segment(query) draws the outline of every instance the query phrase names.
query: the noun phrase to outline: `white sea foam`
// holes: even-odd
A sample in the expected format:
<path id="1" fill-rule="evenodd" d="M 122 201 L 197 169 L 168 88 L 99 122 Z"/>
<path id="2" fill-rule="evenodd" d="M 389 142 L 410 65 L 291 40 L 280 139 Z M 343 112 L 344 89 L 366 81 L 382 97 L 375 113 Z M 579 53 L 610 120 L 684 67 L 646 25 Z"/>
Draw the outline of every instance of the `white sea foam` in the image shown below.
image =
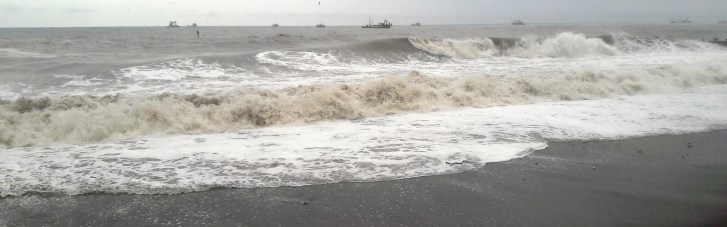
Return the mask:
<path id="1" fill-rule="evenodd" d="M 343 61 L 339 60 L 341 53 L 320 53 L 305 51 L 269 51 L 260 53 L 255 56 L 256 60 L 261 63 L 284 67 L 295 70 L 293 73 L 280 72 L 285 76 L 280 75 L 281 78 L 290 77 L 294 77 L 296 82 L 301 82 L 306 83 L 301 85 L 309 85 L 315 83 L 324 83 L 350 81 L 373 78 L 383 74 L 395 73 L 406 69 L 395 63 L 377 63 L 376 59 L 370 59 L 353 55 L 347 56 L 347 61 Z"/>
<path id="2" fill-rule="evenodd" d="M 14 100 L 18 98 L 19 98 L 19 94 L 16 93 L 11 91 L 11 86 L 7 84 L 2 84 L 2 81 L 0 81 L 0 98 L 5 99 Z M 8 102 L 8 100 L 4 100 L 4 102 Z"/>
<path id="3" fill-rule="evenodd" d="M 305 51 L 270 51 L 257 54 L 256 57 L 259 62 L 282 66 L 286 66 L 296 68 L 302 70 L 310 70 L 317 66 L 326 65 L 331 65 L 339 62 L 337 58 L 330 53 L 321 53 Z"/>
<path id="4" fill-rule="evenodd" d="M 2 98 L 77 95 L 151 94 L 160 94 L 166 92 L 189 94 L 224 91 L 244 87 L 253 87 L 267 89 L 277 89 L 327 83 L 362 83 L 370 79 L 393 74 L 405 74 L 413 70 L 435 77 L 455 77 L 479 75 L 495 75 L 507 77 L 541 74 L 546 75 L 560 72 L 583 71 L 619 74 L 630 71 L 642 71 L 662 65 L 683 64 L 700 64 L 704 62 L 724 62 L 727 58 L 724 48 L 703 42 L 685 40 L 673 41 L 662 39 L 651 39 L 625 34 L 614 34 L 614 46 L 606 44 L 601 38 L 590 38 L 581 34 L 562 33 L 549 38 L 527 37 L 520 39 L 508 39 L 516 43 L 509 43 L 503 38 L 496 47 L 491 39 L 408 39 L 411 44 L 433 55 L 429 56 L 422 53 L 400 52 L 395 50 L 411 51 L 412 47 L 404 48 L 408 43 L 397 40 L 384 40 L 373 44 L 394 47 L 392 51 L 375 54 L 365 51 L 361 53 L 355 51 L 369 47 L 362 44 L 348 49 L 319 52 L 313 51 L 265 51 L 255 55 L 256 65 L 222 64 L 197 58 L 189 58 L 130 67 L 111 71 L 112 78 L 83 81 L 75 79 L 69 84 L 74 86 L 30 87 L 21 93 L 9 92 L 2 93 Z M 448 55 L 453 58 L 441 58 Z M 21 85 L 11 84 L 15 88 Z"/>
<path id="5" fill-rule="evenodd" d="M 517 105 L 442 112 L 405 114 L 352 121 L 327 122 L 310 125 L 254 129 L 218 134 L 178 136 L 140 139 L 79 146 L 67 145 L 6 149 L 0 155 L 0 196 L 15 195 L 31 192 L 57 192 L 73 194 L 101 191 L 131 193 L 174 193 L 205 190 L 211 187 L 263 187 L 316 184 L 346 181 L 377 181 L 456 172 L 474 168 L 468 165 L 451 166 L 444 163 L 468 160 L 479 165 L 516 158 L 545 147 L 548 140 L 577 140 L 614 139 L 637 136 L 694 132 L 727 127 L 727 115 L 723 113 L 727 105 L 727 87 L 723 85 L 691 89 L 683 93 L 620 97 L 609 99 Z"/>
<path id="6" fill-rule="evenodd" d="M 43 90 L 22 83 L 0 84 L 0 149 L 0 195 L 14 195 L 32 191 L 43 192 L 83 193 L 95 191 L 142 193 L 169 193 L 204 190 L 210 187 L 258 187 L 315 184 L 344 181 L 374 181 L 455 172 L 472 167 L 466 165 L 452 167 L 444 163 L 469 160 L 479 165 L 518 157 L 545 146 L 548 140 L 574 140 L 607 139 L 656 134 L 691 132 L 725 127 L 726 86 L 727 80 L 726 52 L 720 48 L 698 43 L 620 37 L 612 48 L 601 40 L 565 33 L 548 39 L 525 38 L 523 43 L 503 49 L 493 49 L 490 39 L 454 40 L 421 40 L 420 48 L 434 55 L 420 53 L 359 53 L 300 51 L 266 51 L 254 56 L 255 66 L 226 65 L 195 59 L 185 59 L 112 70 L 111 75 L 91 78 L 75 75 L 60 75 L 56 78 L 72 80 Z M 378 44 L 387 48 L 398 42 Z M 50 95 L 50 99 L 26 94 Z"/>
<path id="7" fill-rule="evenodd" d="M 568 32 L 559 34 L 555 37 L 542 39 L 538 37 L 526 37 L 516 41 L 513 46 L 496 46 L 490 38 L 461 40 L 447 39 L 442 40 L 413 38 L 410 39 L 411 44 L 418 48 L 428 52 L 432 54 L 458 58 L 471 58 L 490 57 L 497 54 L 520 57 L 571 57 L 598 56 L 608 56 L 619 55 L 622 53 L 616 47 L 609 45 L 599 38 L 590 38 L 582 34 L 575 34 Z"/>
<path id="8" fill-rule="evenodd" d="M 49 54 L 45 54 L 33 52 L 24 51 L 12 48 L 0 48 L 0 57 L 17 58 L 53 58 L 57 57 L 57 56 Z"/>
<path id="9" fill-rule="evenodd" d="M 59 75 L 55 75 L 52 77 L 66 79 L 76 80 L 80 80 L 84 79 L 84 76 L 82 75 L 75 75 L 61 74 L 57 74 Z"/>
<path id="10" fill-rule="evenodd" d="M 410 43 L 416 47 L 431 54 L 466 59 L 499 56 L 506 56 L 530 58 L 539 58 L 543 57 L 556 58 L 576 58 L 592 56 L 616 56 L 636 54 L 653 54 L 684 53 L 688 54 L 701 53 L 724 53 L 725 48 L 706 42 L 702 42 L 695 40 L 670 40 L 662 38 L 651 38 L 636 36 L 624 33 L 605 36 L 613 44 L 607 44 L 603 37 L 589 37 L 582 34 L 577 34 L 565 32 L 552 37 L 541 37 L 529 36 L 515 39 L 497 38 L 501 43 L 496 45 L 491 38 L 469 39 L 441 39 L 409 38 Z"/>
<path id="11" fill-rule="evenodd" d="M 85 96 L 64 97 L 50 100 L 34 99 L 18 99 L 11 105 L 0 106 L 0 117 L 10 119 L 0 123 L 0 132 L 13 132 L 13 134 L 0 134 L 0 146 L 38 146 L 62 143 L 79 144 L 92 143 L 108 140 L 129 139 L 148 135 L 216 133 L 254 127 L 338 119 L 357 119 L 411 111 L 422 112 L 465 107 L 480 107 L 536 103 L 550 101 L 595 99 L 623 95 L 646 94 L 677 92 L 687 88 L 727 83 L 727 67 L 719 60 L 688 62 L 669 65 L 631 63 L 635 66 L 618 68 L 613 67 L 597 68 L 599 60 L 594 60 L 591 67 L 588 61 L 553 62 L 543 61 L 537 66 L 538 70 L 517 72 L 512 74 L 467 76 L 447 78 L 429 76 L 413 71 L 405 75 L 397 75 L 366 81 L 362 83 L 326 84 L 278 89 L 254 89 L 246 88 L 198 95 L 170 94 L 148 96 L 144 95 L 127 95 L 99 97 Z M 508 69 L 507 64 L 494 65 L 490 68 Z M 569 71 L 562 67 L 572 65 Z"/>
<path id="12" fill-rule="evenodd" d="M 263 83 L 251 82 L 260 77 L 236 65 L 228 65 L 224 66 L 216 62 L 205 62 L 200 59 L 180 59 L 172 61 L 135 66 L 110 71 L 111 77 L 93 77 L 88 79 L 83 75 L 55 75 L 55 78 L 72 79 L 59 86 L 54 86 L 41 90 L 28 91 L 41 96 L 57 97 L 77 95 L 94 95 L 137 94 L 159 94 L 167 92 L 180 93 L 203 93 L 209 91 L 218 91 L 238 87 L 258 85 Z"/>
<path id="13" fill-rule="evenodd" d="M 438 40 L 414 38 L 409 38 L 410 42 L 416 47 L 435 55 L 442 55 L 450 57 L 466 58 L 489 57 L 494 55 L 499 52 L 491 39 L 476 39 L 458 40 L 450 39 Z"/>
<path id="14" fill-rule="evenodd" d="M 330 61 L 324 64 L 308 63 L 310 59 L 300 59 L 304 54 L 292 51 L 279 53 L 285 59 L 271 65 L 286 67 L 293 70 L 279 70 L 271 71 L 268 64 L 261 64 L 256 72 L 236 67 L 224 68 L 217 63 L 200 63 L 205 70 L 193 70 L 194 66 L 174 70 L 168 67 L 166 63 L 140 67 L 131 67 L 115 73 L 117 78 L 95 78 L 86 79 L 79 75 L 57 75 L 58 78 L 72 79 L 64 85 L 37 90 L 29 86 L 23 91 L 38 96 L 58 97 L 72 95 L 114 95 L 118 93 L 125 94 L 160 94 L 166 92 L 185 94 L 200 94 L 212 91 L 217 92 L 244 87 L 253 87 L 267 89 L 280 89 L 288 87 L 309 86 L 314 84 L 337 83 L 358 84 L 374 78 L 388 75 L 405 74 L 413 70 L 418 71 L 429 76 L 445 78 L 479 75 L 501 76 L 507 78 L 532 77 L 548 77 L 562 73 L 588 72 L 618 75 L 631 74 L 638 77 L 642 73 L 648 74 L 647 70 L 662 68 L 678 68 L 685 73 L 691 70 L 698 72 L 707 71 L 711 68 L 720 69 L 727 56 L 722 52 L 693 52 L 670 54 L 652 52 L 605 57 L 601 56 L 580 57 L 576 59 L 564 58 L 524 58 L 508 56 L 469 59 L 455 58 L 433 61 L 414 59 L 397 62 L 381 62 L 364 58 L 358 58 L 348 62 Z M 0 97 L 7 99 L 14 99 L 21 96 L 32 97 L 34 95 L 20 94 L 6 90 Z M 134 74 L 140 68 L 148 69 L 151 76 L 146 77 L 144 73 Z M 257 56 L 260 62 L 267 62 L 269 56 L 263 53 Z M 213 73 L 209 75 L 200 75 L 208 71 Z M 166 79 L 165 75 L 173 75 Z"/>
<path id="15" fill-rule="evenodd" d="M 509 77 L 546 75 L 560 72 L 585 71 L 620 74 L 673 64 L 695 64 L 723 62 L 727 60 L 727 56 L 724 50 L 701 42 L 698 51 L 679 50 L 678 52 L 644 51 L 624 53 L 616 47 L 608 45 L 598 38 L 589 38 L 582 35 L 563 33 L 554 38 L 539 40 L 535 38 L 526 38 L 518 45 L 499 52 L 492 45 L 492 41 L 488 39 L 468 40 L 442 40 L 410 39 L 412 44 L 432 54 L 457 57 L 441 59 L 423 59 L 415 57 L 400 61 L 377 61 L 367 56 L 345 55 L 347 61 L 341 60 L 344 54 L 317 54 L 313 52 L 293 51 L 280 51 L 259 53 L 255 58 L 260 62 L 300 70 L 293 73 L 280 72 L 279 78 L 295 77 L 298 82 L 307 81 L 298 85 L 311 85 L 310 80 L 315 83 L 346 82 L 356 82 L 388 74 L 399 74 L 414 70 L 436 77 L 456 77 L 476 75 L 497 75 Z M 547 57 L 552 55 L 559 55 L 568 57 Z M 648 48 L 642 44 L 640 48 Z"/>
<path id="16" fill-rule="evenodd" d="M 726 50 L 722 47 L 711 43 L 695 40 L 670 40 L 662 38 L 650 38 L 631 35 L 626 33 L 614 34 L 615 41 L 616 39 L 615 47 L 623 51 L 630 53 L 686 53 L 723 52 Z"/>
<path id="17" fill-rule="evenodd" d="M 607 44 L 600 38 L 589 38 L 582 34 L 575 34 L 567 32 L 559 34 L 553 38 L 547 38 L 542 41 L 534 37 L 526 37 L 521 42 L 522 46 L 511 47 L 507 51 L 508 55 L 523 57 L 572 57 L 595 56 L 609 56 L 620 55 L 622 52 L 615 47 Z"/>
<path id="18" fill-rule="evenodd" d="M 153 80 L 176 81 L 189 77 L 210 78 L 218 78 L 227 76 L 230 74 L 235 74 L 244 73 L 243 69 L 235 67 L 227 68 L 223 69 L 219 63 L 214 63 L 208 64 L 199 59 L 180 59 L 175 61 L 147 65 L 137 66 L 120 69 L 120 77 L 136 80 Z"/>
<path id="19" fill-rule="evenodd" d="M 85 80 L 83 76 L 75 76 L 77 77 L 72 79 L 72 80 L 65 83 L 60 86 L 61 87 L 88 87 L 102 85 L 106 84 L 104 80 L 98 79 L 96 78 L 86 79 Z"/>

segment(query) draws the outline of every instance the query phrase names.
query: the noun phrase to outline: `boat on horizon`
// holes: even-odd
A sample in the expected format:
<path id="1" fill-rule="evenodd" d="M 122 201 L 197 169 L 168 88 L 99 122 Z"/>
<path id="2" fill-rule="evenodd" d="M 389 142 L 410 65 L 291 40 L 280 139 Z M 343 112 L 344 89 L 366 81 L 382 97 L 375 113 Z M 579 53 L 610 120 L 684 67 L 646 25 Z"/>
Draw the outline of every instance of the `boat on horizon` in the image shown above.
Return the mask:
<path id="1" fill-rule="evenodd" d="M 524 27 L 525 23 L 524 22 L 518 19 L 514 21 L 510 24 L 515 25 L 523 25 Z"/>
<path id="2" fill-rule="evenodd" d="M 277 24 L 273 24 L 272 27 L 279 27 L 279 24 L 275 23 Z"/>
<path id="3" fill-rule="evenodd" d="M 727 20 L 721 20 L 723 21 L 719 21 L 718 24 L 727 24 Z"/>
<path id="4" fill-rule="evenodd" d="M 316 27 L 319 28 L 325 28 L 325 24 L 324 26 L 321 22 L 321 24 L 317 24 Z"/>
<path id="5" fill-rule="evenodd" d="M 385 19 L 383 23 L 373 24 L 373 21 L 370 17 L 369 19 L 369 24 L 362 26 L 362 28 L 389 28 L 394 25 Z"/>
<path id="6" fill-rule="evenodd" d="M 197 27 L 197 25 L 198 24 L 194 23 L 191 25 L 187 25 L 187 27 Z"/>
<path id="7" fill-rule="evenodd" d="M 413 26 L 420 26 L 422 25 L 418 22 L 415 23 L 410 25 Z"/>
<path id="8" fill-rule="evenodd" d="M 727 39 L 724 40 L 724 41 L 717 39 L 713 40 L 707 41 L 706 42 L 715 44 L 727 47 Z"/>
<path id="9" fill-rule="evenodd" d="M 178 26 L 176 21 L 170 21 L 167 27 L 170 28 L 174 28 L 179 27 L 181 26 Z"/>
<path id="10" fill-rule="evenodd" d="M 690 21 L 687 17 L 686 19 L 682 19 L 676 20 L 671 21 L 671 23 L 692 23 L 692 21 Z"/>

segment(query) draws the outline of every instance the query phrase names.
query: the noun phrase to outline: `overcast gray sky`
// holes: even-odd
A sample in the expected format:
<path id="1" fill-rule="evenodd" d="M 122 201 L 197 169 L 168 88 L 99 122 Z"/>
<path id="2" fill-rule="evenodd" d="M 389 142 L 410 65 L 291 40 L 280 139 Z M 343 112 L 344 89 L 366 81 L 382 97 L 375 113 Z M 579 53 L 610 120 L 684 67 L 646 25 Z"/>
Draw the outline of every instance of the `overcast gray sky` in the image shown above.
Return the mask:
<path id="1" fill-rule="evenodd" d="M 0 27 L 62 27 L 117 26 L 164 26 L 171 20 L 177 21 L 181 26 L 197 22 L 200 26 L 268 26 L 274 23 L 293 26 L 307 26 L 322 23 L 329 25 L 360 25 L 366 23 L 369 16 L 379 22 L 386 17 L 396 25 L 406 25 L 418 21 L 424 24 L 482 24 L 507 23 L 516 18 L 531 23 L 575 23 L 628 22 L 659 23 L 681 18 L 689 18 L 696 23 L 714 23 L 727 17 L 727 0 L 448 0 L 243 0 L 35 0 L 0 0 Z"/>

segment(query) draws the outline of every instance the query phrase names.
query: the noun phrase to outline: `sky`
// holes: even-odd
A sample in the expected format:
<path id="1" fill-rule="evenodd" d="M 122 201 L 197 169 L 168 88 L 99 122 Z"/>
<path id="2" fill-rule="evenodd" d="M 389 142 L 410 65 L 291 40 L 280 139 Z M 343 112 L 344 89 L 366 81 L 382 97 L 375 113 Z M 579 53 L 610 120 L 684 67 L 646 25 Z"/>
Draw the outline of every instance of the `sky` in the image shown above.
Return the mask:
<path id="1" fill-rule="evenodd" d="M 269 26 L 275 22 L 283 26 L 311 26 L 322 22 L 328 26 L 347 25 L 362 25 L 367 23 L 369 17 L 380 23 L 385 18 L 397 25 L 406 25 L 420 21 L 423 25 L 446 24 L 506 24 L 517 18 L 529 23 L 664 23 L 681 18 L 688 18 L 697 23 L 714 23 L 727 18 L 727 0 L 415 0 L 163 0 L 0 0 L 0 27 L 104 27 L 127 26 L 165 26 L 171 21 L 177 21 L 180 26 L 196 23 L 201 26 Z"/>

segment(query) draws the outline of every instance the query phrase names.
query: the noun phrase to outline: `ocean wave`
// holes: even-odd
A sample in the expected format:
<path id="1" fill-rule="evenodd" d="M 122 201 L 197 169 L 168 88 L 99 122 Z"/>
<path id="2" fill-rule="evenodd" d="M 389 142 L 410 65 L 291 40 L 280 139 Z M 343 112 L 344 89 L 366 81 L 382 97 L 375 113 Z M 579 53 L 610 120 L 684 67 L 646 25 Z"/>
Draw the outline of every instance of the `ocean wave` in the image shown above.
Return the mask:
<path id="1" fill-rule="evenodd" d="M 432 77 L 413 71 L 404 75 L 391 75 L 361 83 L 345 84 L 333 83 L 275 89 L 238 88 L 231 91 L 214 92 L 198 94 L 176 94 L 168 93 L 146 96 L 140 95 L 72 96 L 57 98 L 21 98 L 14 100 L 0 100 L 0 142 L 1 147 L 36 146 L 56 144 L 84 144 L 154 135 L 217 133 L 232 130 L 295 123 L 304 123 L 325 120 L 351 120 L 403 112 L 423 112 L 465 107 L 481 107 L 535 103 L 549 101 L 595 99 L 620 95 L 673 92 L 687 87 L 727 83 L 727 66 L 717 60 L 695 64 L 654 65 L 636 69 L 610 70 L 591 68 L 573 70 L 539 71 L 505 77 L 487 75 L 454 77 L 450 78 Z"/>
<path id="2" fill-rule="evenodd" d="M 238 74 L 244 72 L 245 70 L 233 65 L 224 67 L 219 62 L 207 63 L 204 62 L 200 59 L 186 58 L 173 61 L 134 66 L 111 71 L 121 78 L 126 78 L 134 80 L 157 80 L 176 81 L 181 80 L 187 77 L 206 78 L 215 78 L 224 77 L 230 74 Z"/>
<path id="3" fill-rule="evenodd" d="M 711 43 L 694 40 L 674 40 L 658 37 L 647 37 L 637 36 L 625 33 L 618 33 L 611 36 L 616 40 L 614 45 L 620 50 L 630 53 L 656 53 L 665 52 L 670 53 L 687 51 L 685 52 L 698 52 L 717 51 L 722 52 L 726 49 L 717 45 Z"/>
<path id="4" fill-rule="evenodd" d="M 566 32 L 558 35 L 552 38 L 527 37 L 519 39 L 486 38 L 480 39 L 457 40 L 447 39 L 442 40 L 428 39 L 410 38 L 410 42 L 416 47 L 432 54 L 458 58 L 469 58 L 488 57 L 498 55 L 503 55 L 521 57 L 576 57 L 605 55 L 603 56 L 619 55 L 621 51 L 605 42 L 603 38 L 594 38 L 581 34 L 577 34 Z"/>
<path id="5" fill-rule="evenodd" d="M 0 57 L 13 58 L 53 58 L 58 57 L 55 55 L 38 53 L 34 52 L 29 52 L 16 49 L 12 48 L 0 48 Z"/>
<path id="6" fill-rule="evenodd" d="M 257 62 L 293 68 L 301 70 L 310 70 L 317 66 L 334 64 L 339 63 L 338 59 L 331 53 L 321 53 L 306 51 L 266 51 L 268 52 L 263 52 L 256 55 Z"/>
<path id="7" fill-rule="evenodd" d="M 456 40 L 449 39 L 439 40 L 410 38 L 410 42 L 416 47 L 434 55 L 441 55 L 449 57 L 466 58 L 488 57 L 500 53 L 491 39 L 478 39 Z"/>
<path id="8" fill-rule="evenodd" d="M 651 38 L 636 36 L 624 33 L 595 36 L 589 36 L 569 32 L 565 32 L 552 37 L 543 38 L 543 37 L 530 36 L 519 38 L 488 38 L 466 39 L 442 39 L 408 38 L 412 45 L 430 54 L 455 58 L 475 58 L 499 56 L 507 56 L 533 58 L 542 57 L 558 58 L 563 57 L 572 58 L 590 56 L 610 56 L 637 53 L 656 52 L 669 52 L 688 51 L 692 52 L 715 51 L 723 51 L 724 49 L 712 44 L 695 40 L 672 40 L 661 38 Z"/>
<path id="9" fill-rule="evenodd" d="M 546 147 L 549 141 L 619 139 L 651 135 L 697 132 L 727 127 L 727 117 L 724 113 L 724 106 L 727 101 L 726 86 L 709 86 L 672 94 L 633 96 L 583 101 L 566 101 L 484 108 L 467 108 L 454 111 L 402 114 L 351 121 L 325 122 L 315 124 L 253 129 L 216 134 L 151 137 L 76 146 L 64 145 L 5 149 L 0 154 L 0 197 L 20 195 L 28 193 L 60 193 L 64 194 L 105 193 L 165 194 L 200 191 L 222 187 L 239 188 L 293 186 L 342 182 L 362 182 L 381 181 L 460 172 L 479 167 L 487 163 L 504 161 L 524 156 Z M 468 161 L 467 165 L 447 165 L 464 160 Z M 216 100 L 207 100 L 215 106 Z"/>

